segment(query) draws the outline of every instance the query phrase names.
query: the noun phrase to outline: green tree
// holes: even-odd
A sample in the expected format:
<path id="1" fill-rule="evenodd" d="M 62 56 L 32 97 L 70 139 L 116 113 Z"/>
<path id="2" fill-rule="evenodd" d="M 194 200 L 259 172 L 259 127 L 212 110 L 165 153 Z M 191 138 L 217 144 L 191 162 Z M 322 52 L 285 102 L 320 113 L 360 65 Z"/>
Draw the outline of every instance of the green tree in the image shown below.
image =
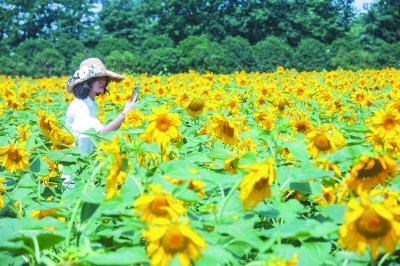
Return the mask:
<path id="1" fill-rule="evenodd" d="M 400 41 L 400 29 L 399 25 L 400 21 L 400 2 L 396 0 L 379 0 L 374 2 L 371 7 L 366 14 L 363 15 L 363 20 L 365 27 L 362 40 L 365 46 L 380 46 L 385 43 L 394 43 Z"/>
<path id="2" fill-rule="evenodd" d="M 151 18 L 146 14 L 146 10 L 142 1 L 106 0 L 102 9 L 98 14 L 99 18 L 98 23 L 103 35 L 116 38 L 126 38 L 132 45 L 138 49 L 147 38 L 155 35 L 153 32 L 153 25 L 154 23 Z"/>
<path id="3" fill-rule="evenodd" d="M 144 65 L 143 72 L 149 73 L 150 75 L 157 74 L 162 72 L 173 73 L 177 73 L 181 72 L 180 60 L 181 54 L 174 48 L 166 47 L 168 48 L 149 49 L 143 57 L 144 61 Z"/>
<path id="4" fill-rule="evenodd" d="M 252 55 L 255 61 L 254 70 L 259 71 L 268 72 L 272 72 L 276 70 L 278 66 L 282 66 L 286 68 L 290 68 L 293 54 L 293 50 L 287 42 L 277 37 L 271 36 L 251 47 Z"/>
<path id="5" fill-rule="evenodd" d="M 64 74 L 65 68 L 65 62 L 63 56 L 56 50 L 47 48 L 40 52 L 34 55 L 32 62 L 30 62 L 29 67 L 30 76 L 36 77 L 60 76 Z"/>
<path id="6" fill-rule="evenodd" d="M 200 36 L 191 36 L 180 42 L 177 48 L 181 55 L 182 67 L 184 70 L 195 69 L 200 72 L 202 72 L 205 70 L 203 64 L 205 58 L 207 54 L 207 50 L 211 43 L 209 39 L 204 35 Z"/>
<path id="7" fill-rule="evenodd" d="M 30 39 L 41 38 L 47 39 L 52 41 L 60 39 L 61 37 L 70 38 L 74 38 L 87 41 L 93 35 L 94 29 L 92 26 L 94 21 L 94 14 L 92 10 L 93 6 L 94 0 L 59 0 L 55 1 L 47 0 L 34 0 L 30 1 L 24 0 L 2 0 L 0 3 L 2 33 L 0 37 L 5 39 L 9 45 L 15 47 L 20 43 Z"/>
<path id="8" fill-rule="evenodd" d="M 250 43 L 245 39 L 241 37 L 237 36 L 235 37 L 229 36 L 223 40 L 221 44 L 223 49 L 226 51 L 228 65 L 227 63 L 227 71 L 230 73 L 243 70 L 247 71 L 251 71 L 254 64 L 254 60 L 252 56 Z"/>
<path id="9" fill-rule="evenodd" d="M 107 56 L 113 51 L 119 51 L 123 52 L 124 51 L 133 52 L 134 50 L 133 46 L 131 45 L 127 39 L 123 38 L 102 38 L 95 47 L 95 49 L 94 49 L 97 54 L 97 56 L 103 58 Z"/>
<path id="10" fill-rule="evenodd" d="M 143 62 L 139 57 L 127 51 L 122 52 L 120 51 L 113 51 L 105 58 L 104 63 L 111 69 L 120 73 L 127 73 L 129 74 L 142 72 Z"/>
<path id="11" fill-rule="evenodd" d="M 313 71 L 311 70 L 321 71 L 324 69 L 328 68 L 330 61 L 329 63 L 330 58 L 328 52 L 327 46 L 319 41 L 314 39 L 309 38 L 301 40 L 299 44 L 296 48 L 293 56 L 293 60 L 292 65 L 299 71 Z"/>
<path id="12" fill-rule="evenodd" d="M 227 52 L 221 44 L 217 42 L 211 42 L 207 49 L 205 59 L 204 57 L 203 68 L 207 71 L 208 71 L 219 74 L 220 73 L 229 73 L 229 63 L 228 56 Z"/>
<path id="13" fill-rule="evenodd" d="M 21 56 L 27 62 L 32 61 L 34 56 L 39 53 L 40 53 L 46 49 L 52 49 L 53 47 L 52 43 L 48 40 L 44 39 L 32 39 L 23 42 L 14 49 L 15 53 Z"/>
<path id="14" fill-rule="evenodd" d="M 395 43 L 389 44 L 385 44 L 381 46 L 377 57 L 377 61 L 379 65 L 380 68 L 391 67 L 393 67 L 397 69 L 400 69 L 400 41 Z"/>

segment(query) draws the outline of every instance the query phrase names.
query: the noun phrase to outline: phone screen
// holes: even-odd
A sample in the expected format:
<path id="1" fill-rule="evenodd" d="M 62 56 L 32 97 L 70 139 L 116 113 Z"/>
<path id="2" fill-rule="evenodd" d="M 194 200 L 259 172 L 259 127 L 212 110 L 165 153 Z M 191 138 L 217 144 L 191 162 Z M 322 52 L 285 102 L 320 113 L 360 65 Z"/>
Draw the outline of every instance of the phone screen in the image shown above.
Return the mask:
<path id="1" fill-rule="evenodd" d="M 135 86 L 132 90 L 132 94 L 131 99 L 133 100 L 136 94 L 137 96 L 139 93 L 140 87 L 139 86 Z M 136 101 L 138 98 L 139 97 L 136 97 Z"/>

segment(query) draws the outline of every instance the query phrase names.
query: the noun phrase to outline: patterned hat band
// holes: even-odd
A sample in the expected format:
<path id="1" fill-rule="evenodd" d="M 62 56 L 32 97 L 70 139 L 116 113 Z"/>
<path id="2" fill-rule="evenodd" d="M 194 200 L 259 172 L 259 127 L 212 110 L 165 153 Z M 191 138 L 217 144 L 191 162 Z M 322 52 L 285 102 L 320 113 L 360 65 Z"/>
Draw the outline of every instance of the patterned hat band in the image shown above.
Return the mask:
<path id="1" fill-rule="evenodd" d="M 125 79 L 125 76 L 123 76 L 114 72 L 107 70 L 101 60 L 97 58 L 90 58 L 85 60 L 80 64 L 80 69 L 75 72 L 73 76 L 70 76 L 68 80 L 66 80 L 66 88 L 68 93 L 71 93 L 76 85 L 89 79 L 95 77 L 107 77 L 110 82 L 112 81 L 119 82 Z"/>

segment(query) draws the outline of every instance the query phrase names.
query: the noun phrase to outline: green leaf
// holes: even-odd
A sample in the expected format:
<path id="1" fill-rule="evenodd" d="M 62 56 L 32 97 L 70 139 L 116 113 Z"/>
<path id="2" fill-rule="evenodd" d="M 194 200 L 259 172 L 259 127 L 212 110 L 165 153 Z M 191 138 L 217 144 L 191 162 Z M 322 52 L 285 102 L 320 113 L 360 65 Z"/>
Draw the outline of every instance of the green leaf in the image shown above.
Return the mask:
<path id="1" fill-rule="evenodd" d="M 298 182 L 293 182 L 291 183 L 290 184 L 290 188 L 299 192 L 306 194 L 316 195 L 321 196 L 322 190 L 322 184 L 319 182 L 306 182 L 302 183 Z"/>
<path id="2" fill-rule="evenodd" d="M 190 164 L 186 161 L 180 160 L 172 160 L 174 161 L 164 162 L 159 165 L 160 168 L 163 172 L 163 174 L 169 177 L 185 180 L 199 179 L 200 175 L 189 172 L 191 168 L 197 168 L 197 166 L 195 165 Z"/>
<path id="3" fill-rule="evenodd" d="M 149 263 L 149 259 L 146 256 L 144 247 L 134 247 L 130 248 L 122 249 L 104 254 L 96 254 L 88 256 L 77 261 L 78 264 L 85 262 L 89 263 L 92 265 L 102 266 L 103 265 L 117 266 L 122 265 L 131 265 L 145 263 Z"/>
<path id="4" fill-rule="evenodd" d="M 350 125 L 352 126 L 343 127 L 342 129 L 349 132 L 366 133 L 371 132 L 371 131 L 368 126 L 364 125 Z"/>
<path id="5" fill-rule="evenodd" d="M 237 136 L 237 138 L 256 138 L 258 137 L 266 134 L 264 130 L 260 128 L 256 127 L 254 127 L 249 130 L 249 131 L 244 132 Z"/>
<path id="6" fill-rule="evenodd" d="M 217 150 L 215 149 L 213 150 L 206 155 L 210 158 L 219 159 L 223 159 L 223 160 L 228 158 L 232 158 L 233 156 L 226 150 Z"/>
<path id="7" fill-rule="evenodd" d="M 17 186 L 19 188 L 34 188 L 38 186 L 38 184 L 32 180 L 32 179 L 31 175 L 27 173 L 27 174 L 24 175 L 18 183 Z"/>
<path id="8" fill-rule="evenodd" d="M 51 160 L 56 162 L 60 161 L 66 157 L 66 156 L 63 152 L 55 150 L 56 151 L 49 151 L 45 154 L 45 158 L 46 157 Z"/>
<path id="9" fill-rule="evenodd" d="M 175 198 L 180 199 L 187 202 L 200 202 L 200 199 L 196 193 L 196 192 L 188 188 L 188 181 L 178 186 L 174 189 L 172 193 Z"/>
<path id="10" fill-rule="evenodd" d="M 302 204 L 298 201 L 294 199 L 292 199 L 285 202 L 280 202 L 273 200 L 272 201 L 276 209 L 276 210 L 280 211 L 278 216 L 286 221 L 289 221 L 295 219 L 299 214 L 304 212 L 304 208 Z"/>
<path id="11" fill-rule="evenodd" d="M 81 214 L 81 221 L 84 222 L 90 219 L 92 216 L 98 209 L 100 205 L 101 204 L 95 203 L 84 202 L 82 205 Z"/>
<path id="12" fill-rule="evenodd" d="M 201 266 L 220 265 L 238 265 L 238 263 L 235 257 L 228 251 L 219 246 L 215 246 L 209 245 L 208 246 L 207 250 L 202 250 L 203 256 L 197 261 L 196 262 L 196 266 Z"/>
<path id="13" fill-rule="evenodd" d="M 48 176 L 49 174 L 49 169 L 48 171 L 49 166 L 47 162 L 45 162 L 42 158 L 38 157 L 36 157 L 30 166 L 30 170 L 34 173 L 39 176 Z"/>
<path id="14" fill-rule="evenodd" d="M 327 216 L 332 219 L 332 221 L 338 224 L 342 224 L 344 222 L 345 218 L 344 219 L 344 214 L 347 209 L 347 205 L 335 204 L 333 205 L 329 205 L 324 208 L 323 208 L 321 212 Z"/>
<path id="15" fill-rule="evenodd" d="M 96 188 L 81 194 L 81 197 L 82 201 L 89 203 L 97 204 L 102 202 L 105 196 L 105 192 L 104 188 L 100 187 L 96 187 Z"/>
<path id="16" fill-rule="evenodd" d="M 304 142 L 300 141 L 288 141 L 290 142 L 285 142 L 282 146 L 282 148 L 288 148 L 290 152 L 291 153 L 292 153 L 295 159 L 303 163 L 309 162 L 310 158 L 310 156 L 307 151 L 305 147 Z"/>
<path id="17" fill-rule="evenodd" d="M 329 253 L 330 253 L 332 246 L 333 245 L 329 242 L 306 242 L 299 248 L 298 257 L 298 264 L 301 265 L 324 265 L 324 263 L 327 259 L 331 257 Z"/>
<path id="18" fill-rule="evenodd" d="M 145 132 L 145 128 L 143 127 L 135 127 L 137 128 L 132 128 L 121 130 L 119 130 L 120 133 L 132 135 L 136 135 L 143 134 Z"/>
<path id="19" fill-rule="evenodd" d="M 69 163 L 68 162 L 74 163 L 81 157 L 79 156 L 68 156 L 64 158 L 59 162 L 65 162 Z"/>

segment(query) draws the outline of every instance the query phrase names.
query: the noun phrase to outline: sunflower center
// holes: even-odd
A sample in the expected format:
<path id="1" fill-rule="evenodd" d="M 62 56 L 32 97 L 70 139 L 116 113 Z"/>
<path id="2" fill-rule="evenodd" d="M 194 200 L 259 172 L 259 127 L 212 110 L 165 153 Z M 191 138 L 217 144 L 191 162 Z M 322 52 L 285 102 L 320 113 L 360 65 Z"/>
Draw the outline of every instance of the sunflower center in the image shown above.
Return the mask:
<path id="1" fill-rule="evenodd" d="M 236 102 L 234 101 L 230 101 L 228 105 L 232 108 L 234 108 L 236 106 Z"/>
<path id="2" fill-rule="evenodd" d="M 230 137 L 234 137 L 234 130 L 231 126 L 230 128 L 229 122 L 225 122 L 227 121 L 223 122 L 222 126 L 222 130 L 226 136 Z"/>
<path id="3" fill-rule="evenodd" d="M 364 95 L 360 93 L 358 93 L 356 97 L 357 101 L 361 101 L 364 100 Z"/>
<path id="4" fill-rule="evenodd" d="M 8 156 L 11 160 L 16 162 L 21 161 L 21 156 L 18 151 L 17 149 L 13 148 L 11 148 L 8 153 Z"/>
<path id="5" fill-rule="evenodd" d="M 151 202 L 150 207 L 151 211 L 156 214 L 159 215 L 164 215 L 168 212 L 162 207 L 169 206 L 167 201 L 164 197 L 160 196 L 158 196 Z"/>
<path id="6" fill-rule="evenodd" d="M 166 252 L 174 254 L 178 252 L 180 252 L 186 249 L 187 245 L 187 240 L 185 236 L 183 236 L 178 227 L 174 225 L 172 225 L 167 231 L 163 237 L 161 241 L 161 244 Z"/>
<path id="7" fill-rule="evenodd" d="M 193 99 L 189 105 L 188 108 L 190 111 L 197 112 L 201 111 L 203 109 L 204 105 L 203 101 L 199 99 Z"/>
<path id="8" fill-rule="evenodd" d="M 380 173 L 384 170 L 383 169 L 382 165 L 379 160 L 375 159 L 374 160 L 374 165 L 372 168 L 368 169 L 363 169 L 359 170 L 358 174 L 358 178 L 371 178 L 375 177 Z"/>
<path id="9" fill-rule="evenodd" d="M 279 103 L 278 107 L 280 111 L 283 111 L 284 110 L 286 105 L 288 105 L 287 101 L 283 101 L 279 102 Z"/>
<path id="10" fill-rule="evenodd" d="M 268 178 L 262 178 L 257 182 L 256 182 L 254 186 L 254 190 L 255 192 L 259 191 L 263 191 L 264 189 L 268 187 Z"/>
<path id="11" fill-rule="evenodd" d="M 375 212 L 373 208 L 368 208 L 361 217 L 357 219 L 356 224 L 356 228 L 359 233 L 368 238 L 376 238 L 385 236 L 390 230 L 391 228 L 389 221 L 380 216 Z"/>
<path id="12" fill-rule="evenodd" d="M 392 117 L 387 117 L 389 118 L 385 118 L 383 122 L 383 126 L 386 130 L 390 130 L 394 128 L 396 124 L 394 118 Z"/>
<path id="13" fill-rule="evenodd" d="M 318 149 L 322 151 L 325 151 L 330 149 L 331 148 L 331 144 L 329 140 L 325 134 L 320 134 L 316 137 L 315 142 L 315 144 Z"/>
<path id="14" fill-rule="evenodd" d="M 160 116 L 156 121 L 156 125 L 157 129 L 163 132 L 167 131 L 168 130 L 170 126 L 170 122 L 168 118 L 165 116 Z"/>
<path id="15" fill-rule="evenodd" d="M 307 128 L 305 124 L 298 124 L 296 127 L 297 131 L 301 133 L 302 133 L 306 132 Z"/>
<path id="16" fill-rule="evenodd" d="M 266 104 L 266 101 L 265 100 L 261 98 L 261 99 L 258 100 L 258 104 L 262 105 Z"/>

